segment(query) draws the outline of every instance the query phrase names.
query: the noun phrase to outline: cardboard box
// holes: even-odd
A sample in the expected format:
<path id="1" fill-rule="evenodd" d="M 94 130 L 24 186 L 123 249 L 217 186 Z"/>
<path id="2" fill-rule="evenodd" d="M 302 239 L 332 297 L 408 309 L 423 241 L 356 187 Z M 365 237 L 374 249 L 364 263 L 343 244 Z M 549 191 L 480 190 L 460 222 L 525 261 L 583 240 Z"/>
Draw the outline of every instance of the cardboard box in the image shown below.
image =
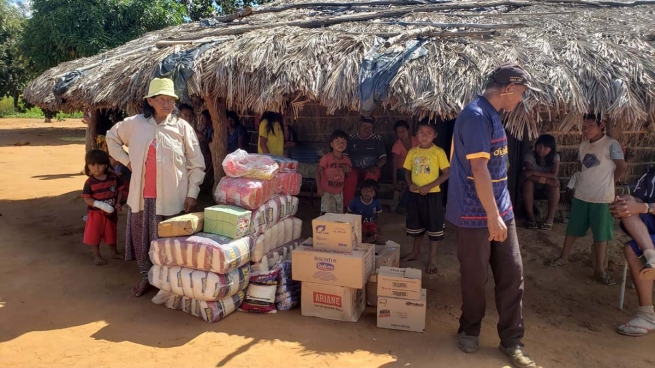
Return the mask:
<path id="1" fill-rule="evenodd" d="M 204 226 L 203 231 L 214 234 L 221 235 L 236 239 L 246 236 L 250 233 L 250 223 L 252 212 L 248 210 L 239 207 L 227 205 L 215 205 L 204 209 Z"/>
<path id="2" fill-rule="evenodd" d="M 361 216 L 349 214 L 335 214 L 329 213 L 312 220 L 313 242 L 313 246 L 317 249 L 323 249 L 345 251 L 351 251 L 358 245 L 362 243 Z"/>
<path id="3" fill-rule="evenodd" d="M 377 327 L 382 328 L 402 330 L 408 331 L 421 332 L 425 332 L 426 316 L 426 289 L 421 289 L 421 296 L 419 300 L 412 300 L 382 297 L 378 297 L 377 310 Z"/>
<path id="4" fill-rule="evenodd" d="M 204 213 L 200 212 L 198 213 L 190 213 L 182 215 L 163 221 L 158 224 L 158 237 L 168 237 L 189 236 L 194 234 L 203 230 L 203 225 Z"/>
<path id="5" fill-rule="evenodd" d="M 367 305 L 372 306 L 377 306 L 377 301 L 378 297 L 377 292 L 377 270 L 370 277 L 366 285 L 366 301 Z"/>
<path id="6" fill-rule="evenodd" d="M 317 317 L 327 319 L 351 322 L 357 322 L 362 314 L 366 307 L 365 290 L 349 288 L 345 287 L 303 282 L 301 288 L 301 315 L 306 316 Z"/>
<path id="7" fill-rule="evenodd" d="M 391 245 L 376 245 L 375 256 L 375 270 L 379 269 L 382 266 L 395 267 L 399 267 L 400 253 L 400 245 Z"/>
<path id="8" fill-rule="evenodd" d="M 422 282 L 422 270 L 411 268 L 399 268 L 383 266 L 378 271 L 378 297 L 386 297 L 408 299 L 418 300 L 421 296 Z"/>
<path id="9" fill-rule="evenodd" d="M 293 250 L 292 254 L 293 280 L 300 281 L 361 289 L 364 287 L 374 268 L 374 245 L 368 244 L 362 244 L 354 250 L 350 252 L 342 252 L 316 249 L 312 247 L 304 245 Z"/>

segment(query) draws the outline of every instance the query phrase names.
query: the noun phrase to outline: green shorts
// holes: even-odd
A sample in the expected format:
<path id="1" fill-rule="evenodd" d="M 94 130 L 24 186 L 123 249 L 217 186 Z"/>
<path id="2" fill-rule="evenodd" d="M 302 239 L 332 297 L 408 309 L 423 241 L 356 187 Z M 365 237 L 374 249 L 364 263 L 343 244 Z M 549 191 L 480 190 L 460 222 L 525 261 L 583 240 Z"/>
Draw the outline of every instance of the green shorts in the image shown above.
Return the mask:
<path id="1" fill-rule="evenodd" d="M 333 194 L 325 192 L 321 199 L 321 213 L 336 213 L 340 214 L 344 213 L 343 193 Z"/>
<path id="2" fill-rule="evenodd" d="M 571 210 L 566 231 L 566 235 L 576 237 L 582 237 L 586 235 L 588 229 L 591 228 L 593 236 L 595 242 L 601 242 L 608 241 L 613 239 L 614 219 L 609 211 L 610 203 L 590 203 L 574 198 L 572 202 Z"/>

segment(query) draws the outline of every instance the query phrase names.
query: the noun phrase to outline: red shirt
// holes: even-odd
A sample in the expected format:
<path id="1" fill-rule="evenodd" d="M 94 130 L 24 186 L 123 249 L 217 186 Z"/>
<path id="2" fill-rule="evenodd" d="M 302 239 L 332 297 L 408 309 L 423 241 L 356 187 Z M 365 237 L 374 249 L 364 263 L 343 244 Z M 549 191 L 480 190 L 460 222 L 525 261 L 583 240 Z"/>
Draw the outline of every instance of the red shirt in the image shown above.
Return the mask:
<path id="1" fill-rule="evenodd" d="M 114 207 L 117 202 L 119 191 L 122 191 L 126 189 L 125 184 L 119 177 L 112 173 L 107 173 L 107 177 L 103 180 L 98 180 L 92 176 L 88 178 L 84 185 L 82 194 L 82 198 L 89 198 L 106 203 Z M 100 212 L 109 217 L 117 217 L 116 211 L 109 215 L 101 210 L 91 206 L 88 206 L 88 211 L 96 212 Z"/>
<path id="2" fill-rule="evenodd" d="M 157 160 L 156 149 L 156 142 L 157 141 L 153 140 L 150 145 L 147 154 L 145 165 L 144 183 L 143 198 L 157 198 L 157 168 L 156 164 Z"/>
<path id="3" fill-rule="evenodd" d="M 326 192 L 332 194 L 338 194 L 343 192 L 345 176 L 343 166 L 353 167 L 351 161 L 347 156 L 343 155 L 341 159 L 336 159 L 332 151 L 322 157 L 319 163 L 320 167 L 324 168 L 323 174 L 321 178 L 321 188 Z"/>
<path id="4" fill-rule="evenodd" d="M 398 139 L 392 147 L 392 152 L 395 162 L 397 169 L 403 168 L 403 167 L 408 151 L 404 146 L 402 142 Z M 419 145 L 418 138 L 412 135 L 411 139 L 412 143 L 410 148 L 417 147 Z"/>

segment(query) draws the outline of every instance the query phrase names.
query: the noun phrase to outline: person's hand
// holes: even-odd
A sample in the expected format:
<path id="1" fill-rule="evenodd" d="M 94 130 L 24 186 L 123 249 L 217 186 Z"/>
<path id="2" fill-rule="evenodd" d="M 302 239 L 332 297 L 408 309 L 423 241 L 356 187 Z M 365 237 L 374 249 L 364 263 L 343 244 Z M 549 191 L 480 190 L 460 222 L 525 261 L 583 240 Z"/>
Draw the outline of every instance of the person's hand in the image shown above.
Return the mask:
<path id="1" fill-rule="evenodd" d="M 419 188 L 419 194 L 424 195 L 425 195 L 431 191 L 432 187 L 431 185 L 426 185 Z"/>
<path id="2" fill-rule="evenodd" d="M 345 164 L 342 164 L 341 167 L 344 172 L 344 174 L 347 174 L 351 172 L 352 170 L 353 169 L 349 166 Z"/>
<path id="3" fill-rule="evenodd" d="M 369 174 L 373 175 L 377 174 L 379 170 L 378 166 L 372 166 L 367 169 L 367 170 Z"/>
<path id="4" fill-rule="evenodd" d="M 489 241 L 496 241 L 500 242 L 504 241 L 507 237 L 507 227 L 503 219 L 499 214 L 494 218 L 489 218 L 488 221 Z"/>
<path id="5" fill-rule="evenodd" d="M 610 213 L 616 218 L 622 218 L 629 217 L 633 215 L 638 215 L 644 211 L 645 205 L 636 201 L 634 197 L 630 196 L 622 197 L 617 196 L 614 201 L 610 205 Z"/>
<path id="6" fill-rule="evenodd" d="M 189 213 L 193 211 L 197 203 L 197 201 L 196 199 L 191 197 L 187 197 L 185 200 L 184 205 L 184 212 L 185 212 Z"/>
<path id="7" fill-rule="evenodd" d="M 410 186 L 410 191 L 414 192 L 418 192 L 420 188 L 416 185 L 412 183 Z"/>
<path id="8" fill-rule="evenodd" d="M 324 192 L 323 187 L 322 189 L 321 185 L 318 185 L 317 188 L 317 195 L 319 196 L 323 196 Z"/>

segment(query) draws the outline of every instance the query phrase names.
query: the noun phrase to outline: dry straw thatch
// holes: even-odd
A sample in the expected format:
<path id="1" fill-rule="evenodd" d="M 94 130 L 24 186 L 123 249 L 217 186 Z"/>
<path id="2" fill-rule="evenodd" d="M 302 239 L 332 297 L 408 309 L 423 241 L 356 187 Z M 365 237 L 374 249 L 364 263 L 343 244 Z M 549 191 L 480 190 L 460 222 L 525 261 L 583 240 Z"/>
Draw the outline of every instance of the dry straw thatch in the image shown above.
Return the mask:
<path id="1" fill-rule="evenodd" d="M 43 73 L 25 89 L 25 99 L 46 109 L 67 111 L 80 109 L 84 106 L 134 108 L 144 95 L 155 65 L 167 55 L 211 41 L 219 41 L 197 59 L 189 89 L 198 98 L 223 98 L 228 108 L 243 111 L 279 110 L 288 101 L 316 101 L 332 112 L 342 108 L 359 110 L 358 75 L 362 59 L 378 37 L 399 42 L 389 47 L 397 47 L 406 38 L 426 37 L 428 55 L 405 64 L 391 83 L 383 105 L 400 112 L 420 116 L 455 117 L 464 104 L 480 92 L 486 73 L 503 60 L 518 61 L 533 75 L 541 92 L 530 92 L 523 105 L 508 117 L 508 129 L 519 137 L 526 127 L 534 136 L 545 112 L 549 120 L 561 120 L 560 130 L 568 130 L 576 125 L 582 112 L 603 111 L 612 123 L 626 130 L 640 130 L 646 122 L 655 122 L 655 1 L 525 1 L 449 1 L 421 0 L 320 2 L 282 0 L 255 9 L 252 14 L 236 20 L 220 19 L 217 25 L 205 28 L 199 23 L 186 24 L 154 32 L 100 55 L 64 63 Z M 64 95 L 64 102 L 57 101 L 51 92 L 56 80 L 68 71 L 86 68 L 85 74 Z M 157 41 L 195 40 L 195 44 L 184 42 L 167 42 L 176 46 L 156 48 Z"/>

